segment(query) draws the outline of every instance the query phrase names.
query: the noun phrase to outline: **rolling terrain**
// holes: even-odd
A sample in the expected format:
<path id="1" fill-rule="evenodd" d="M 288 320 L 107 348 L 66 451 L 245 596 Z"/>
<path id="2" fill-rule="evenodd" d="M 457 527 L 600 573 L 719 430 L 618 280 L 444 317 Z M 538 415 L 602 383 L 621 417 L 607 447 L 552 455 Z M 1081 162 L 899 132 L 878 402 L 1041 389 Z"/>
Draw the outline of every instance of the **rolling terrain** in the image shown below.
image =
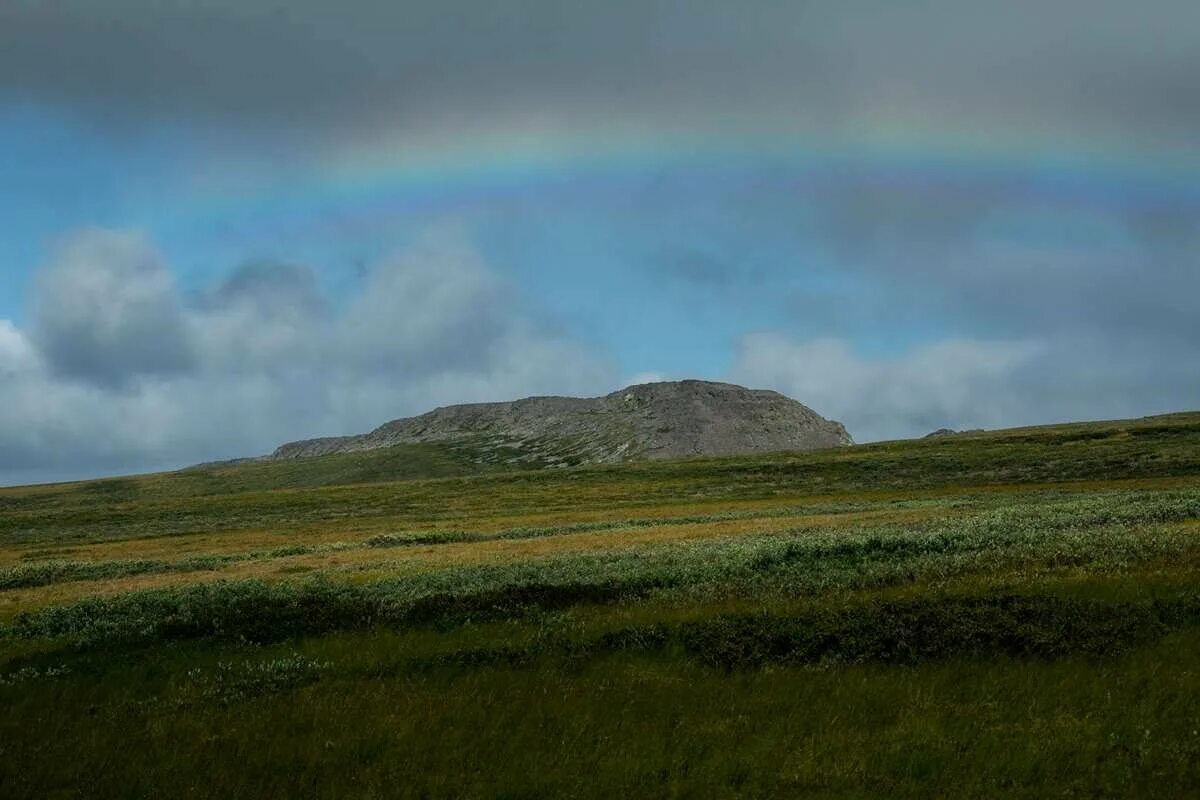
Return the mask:
<path id="1" fill-rule="evenodd" d="M 560 461 L 479 457 L 497 451 L 485 431 L 317 455 L 204 466 L 180 472 L 0 491 L 0 797 L 220 796 L 491 797 L 726 796 L 787 797 L 1190 796 L 1200 775 L 1200 413 L 1143 419 L 1042 427 L 851 447 L 531 469 Z"/>

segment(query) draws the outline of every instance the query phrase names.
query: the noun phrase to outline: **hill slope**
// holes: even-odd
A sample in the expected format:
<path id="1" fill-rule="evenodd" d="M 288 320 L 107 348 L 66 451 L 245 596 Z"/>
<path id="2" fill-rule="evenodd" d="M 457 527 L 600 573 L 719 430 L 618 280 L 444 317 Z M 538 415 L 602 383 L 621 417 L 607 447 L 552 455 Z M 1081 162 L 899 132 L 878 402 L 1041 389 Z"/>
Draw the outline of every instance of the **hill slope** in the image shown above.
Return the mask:
<path id="1" fill-rule="evenodd" d="M 549 466 L 675 458 L 698 455 L 730 455 L 787 450 L 804 451 L 853 444 L 843 425 L 830 421 L 803 405 L 774 391 L 752 390 L 730 384 L 690 380 L 637 385 L 597 398 L 533 397 L 515 401 L 443 407 L 417 417 L 388 422 L 368 434 L 297 441 L 279 447 L 267 460 L 284 460 L 374 450 L 399 445 L 471 443 L 481 463 Z"/>
<path id="2" fill-rule="evenodd" d="M 709 797 L 1189 797 L 1200 783 L 1200 414 L 1049 426 L 821 450 L 522 471 L 484 464 L 461 476 L 350 485 L 309 485 L 472 469 L 444 444 L 422 444 L 73 484 L 0 490 L 0 797 L 338 796 L 349 786 L 367 796 L 541 797 L 684 796 Z M 115 741 L 146 758 L 113 758 Z"/>

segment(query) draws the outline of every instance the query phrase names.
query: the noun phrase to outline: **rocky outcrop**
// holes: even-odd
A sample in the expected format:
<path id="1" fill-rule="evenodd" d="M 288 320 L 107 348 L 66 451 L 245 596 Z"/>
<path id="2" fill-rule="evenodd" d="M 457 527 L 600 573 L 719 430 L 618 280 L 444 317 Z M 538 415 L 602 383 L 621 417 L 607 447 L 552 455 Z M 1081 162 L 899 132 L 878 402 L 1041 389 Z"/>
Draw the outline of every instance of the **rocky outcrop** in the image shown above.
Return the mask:
<path id="1" fill-rule="evenodd" d="M 959 436 L 984 433 L 985 429 L 974 429 L 959 431 L 948 428 L 941 428 L 921 437 L 926 439 L 947 437 L 950 436 Z"/>
<path id="2" fill-rule="evenodd" d="M 635 385 L 599 398 L 534 397 L 508 402 L 459 405 L 437 409 L 419 416 L 391 421 L 366 434 L 299 441 L 280 446 L 268 459 L 279 460 L 376 449 L 401 444 L 473 440 L 497 453 L 511 452 L 513 462 L 535 459 L 548 464 L 611 463 L 641 459 L 660 459 L 704 455 L 726 455 L 787 450 L 809 450 L 853 444 L 845 428 L 782 394 L 723 383 L 689 380 Z"/>

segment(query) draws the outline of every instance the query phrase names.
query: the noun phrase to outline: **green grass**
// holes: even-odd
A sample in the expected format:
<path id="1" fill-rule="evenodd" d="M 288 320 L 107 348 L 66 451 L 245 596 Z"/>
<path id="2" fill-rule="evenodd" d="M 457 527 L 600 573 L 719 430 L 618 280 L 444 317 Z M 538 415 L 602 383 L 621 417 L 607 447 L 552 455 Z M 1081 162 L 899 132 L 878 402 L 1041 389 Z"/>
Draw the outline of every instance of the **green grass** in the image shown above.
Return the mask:
<path id="1" fill-rule="evenodd" d="M 277 648 L 218 645 L 151 649 L 58 664 L 63 675 L 30 679 L 6 691 L 6 714 L 0 722 L 0 792 L 7 796 L 179 796 L 194 792 L 212 796 L 610 796 L 683 795 L 704 796 L 1014 796 L 1187 797 L 1200 778 L 1200 737 L 1194 731 L 1200 708 L 1200 636 L 1190 629 L 1111 655 L 953 657 L 905 666 L 875 662 L 808 667 L 776 666 L 727 672 L 666 651 L 613 651 L 580 661 L 552 653 L 521 664 L 412 664 L 412 654 L 430 645 L 390 633 L 325 638 Z"/>
<path id="2" fill-rule="evenodd" d="M 0 792 L 1 797 L 285 796 L 356 797 L 1193 797 L 1200 774 L 1200 414 L 1146 420 L 1069 425 L 812 453 L 541 470 L 477 462 L 464 444 L 458 453 L 405 450 L 0 491 Z"/>

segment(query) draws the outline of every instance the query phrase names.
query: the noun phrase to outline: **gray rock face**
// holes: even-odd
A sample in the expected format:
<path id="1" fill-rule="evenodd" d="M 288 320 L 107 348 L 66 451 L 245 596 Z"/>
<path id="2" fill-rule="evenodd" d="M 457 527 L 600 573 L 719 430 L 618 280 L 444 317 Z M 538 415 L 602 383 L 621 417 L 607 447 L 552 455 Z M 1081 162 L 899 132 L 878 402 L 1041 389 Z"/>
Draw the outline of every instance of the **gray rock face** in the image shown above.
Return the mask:
<path id="1" fill-rule="evenodd" d="M 955 436 L 960 436 L 984 433 L 984 429 L 973 429 L 960 431 L 948 428 L 941 428 L 925 435 L 923 438 L 928 439 Z"/>
<path id="2" fill-rule="evenodd" d="M 809 450 L 854 444 L 842 424 L 827 420 L 802 404 L 773 391 L 748 389 L 730 384 L 689 380 L 635 385 L 599 398 L 535 397 L 509 402 L 460 405 L 440 408 L 420 416 L 391 421 L 367 434 L 306 440 L 282 445 L 268 459 L 279 460 L 376 449 L 398 444 L 473 440 L 494 451 L 516 453 L 512 461 L 538 460 L 547 464 L 612 463 L 640 459 L 662 459 L 702 455 L 727 455 L 787 450 Z"/>

